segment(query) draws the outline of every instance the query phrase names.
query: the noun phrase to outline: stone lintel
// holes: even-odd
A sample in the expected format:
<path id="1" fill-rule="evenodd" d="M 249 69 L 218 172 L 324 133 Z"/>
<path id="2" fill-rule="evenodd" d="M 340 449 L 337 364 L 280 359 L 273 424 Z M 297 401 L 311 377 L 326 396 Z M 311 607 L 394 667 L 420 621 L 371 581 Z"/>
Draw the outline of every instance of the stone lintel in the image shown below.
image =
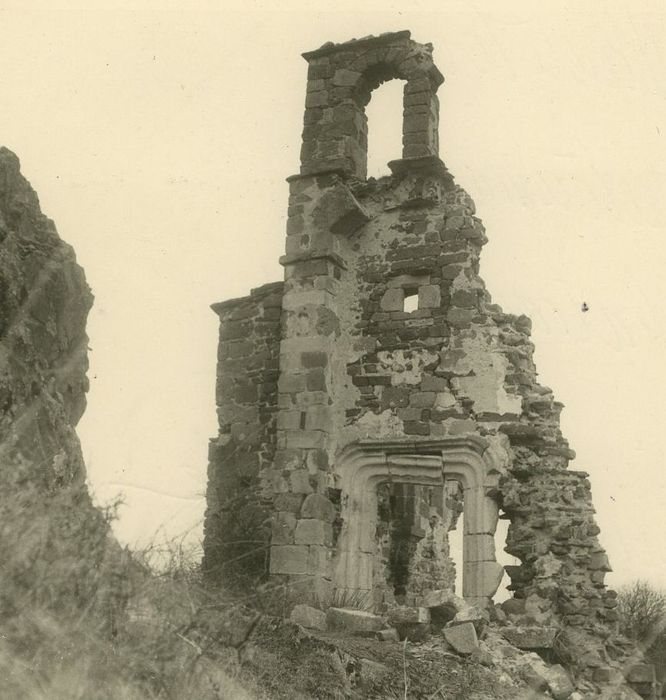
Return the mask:
<path id="1" fill-rule="evenodd" d="M 418 157 L 397 159 L 389 162 L 388 165 L 394 177 L 398 178 L 402 178 L 410 174 L 431 175 L 439 177 L 443 179 L 449 187 L 453 187 L 454 183 L 454 179 L 439 156 L 433 155 Z"/>
<path id="2" fill-rule="evenodd" d="M 488 447 L 487 441 L 479 436 L 470 435 L 463 438 L 443 438 L 439 439 L 425 438 L 421 440 L 408 439 L 378 440 L 370 438 L 358 440 L 357 445 L 363 449 L 370 449 L 374 448 L 383 450 L 388 454 L 420 453 L 431 450 L 434 452 L 439 450 L 460 447 L 467 447 L 482 455 Z"/>

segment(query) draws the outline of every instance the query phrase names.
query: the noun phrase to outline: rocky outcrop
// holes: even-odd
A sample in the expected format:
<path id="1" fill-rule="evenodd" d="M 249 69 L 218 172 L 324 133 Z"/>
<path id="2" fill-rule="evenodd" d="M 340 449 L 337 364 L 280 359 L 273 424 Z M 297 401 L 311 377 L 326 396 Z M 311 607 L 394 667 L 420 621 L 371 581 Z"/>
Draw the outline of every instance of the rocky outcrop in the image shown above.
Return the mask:
<path id="1" fill-rule="evenodd" d="M 82 269 L 77 263 L 73 249 L 61 240 L 52 221 L 42 214 L 37 195 L 21 172 L 18 158 L 6 148 L 0 148 L 0 407 L 0 461 L 3 471 L 2 479 L 27 479 L 48 486 L 84 483 L 85 471 L 79 442 L 74 429 L 85 408 L 85 393 L 88 387 L 86 319 L 93 299 Z"/>

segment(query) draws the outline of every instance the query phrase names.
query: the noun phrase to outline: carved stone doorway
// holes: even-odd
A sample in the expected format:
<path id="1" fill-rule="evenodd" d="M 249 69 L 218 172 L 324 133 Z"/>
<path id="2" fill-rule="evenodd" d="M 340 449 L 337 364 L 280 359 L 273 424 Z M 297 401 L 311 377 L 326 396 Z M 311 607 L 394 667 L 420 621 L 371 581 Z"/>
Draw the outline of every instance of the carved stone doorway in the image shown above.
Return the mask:
<path id="1" fill-rule="evenodd" d="M 338 595 L 365 596 L 375 608 L 382 601 L 386 589 L 393 584 L 393 593 L 409 604 L 418 604 L 419 593 L 426 593 L 427 589 L 452 587 L 444 562 L 439 586 L 435 581 L 423 581 L 418 585 L 413 584 L 419 577 L 403 569 L 408 563 L 411 546 L 412 556 L 418 552 L 418 542 L 423 540 L 415 517 L 416 505 L 425 513 L 424 498 L 445 493 L 457 484 L 462 492 L 463 559 L 462 596 L 471 603 L 485 605 L 491 600 L 502 578 L 503 568 L 496 560 L 494 535 L 498 517 L 498 506 L 494 496 L 499 472 L 491 451 L 482 439 L 444 439 L 436 442 L 366 441 L 350 446 L 340 455 L 336 470 L 342 496 L 342 525 L 336 553 L 334 582 Z M 393 537 L 382 535 L 382 500 L 394 498 L 394 515 L 399 515 Z M 383 560 L 378 532 L 386 541 L 388 559 Z M 378 571 L 386 571 L 388 561 L 391 580 L 378 576 Z M 435 502 L 433 516 L 439 507 Z M 410 589 L 409 578 L 414 580 Z"/>

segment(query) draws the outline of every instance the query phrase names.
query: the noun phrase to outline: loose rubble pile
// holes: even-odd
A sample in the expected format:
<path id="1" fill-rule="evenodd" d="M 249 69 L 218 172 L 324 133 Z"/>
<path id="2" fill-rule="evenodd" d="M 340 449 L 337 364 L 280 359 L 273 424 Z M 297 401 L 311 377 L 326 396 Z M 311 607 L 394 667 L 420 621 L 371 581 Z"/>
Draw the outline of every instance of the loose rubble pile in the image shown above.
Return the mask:
<path id="1" fill-rule="evenodd" d="M 587 679 L 575 675 L 576 663 L 572 661 L 572 655 L 593 655 L 596 649 L 589 639 L 568 635 L 563 627 L 511 623 L 520 619 L 516 614 L 514 600 L 486 609 L 468 604 L 461 598 L 447 591 L 433 591 L 427 598 L 423 607 L 396 606 L 380 616 L 363 610 L 331 608 L 325 613 L 306 604 L 295 605 L 290 617 L 291 621 L 307 629 L 347 636 L 370 638 L 378 641 L 411 643 L 412 653 L 418 656 L 420 650 L 460 656 L 492 669 L 499 674 L 506 674 L 512 683 L 523 684 L 534 691 L 557 700 L 585 700 L 602 696 L 618 700 L 642 697 L 655 697 L 658 690 L 653 667 L 626 653 L 615 662 L 605 655 L 605 663 L 594 664 L 594 671 Z M 583 666 L 587 661 L 579 659 Z M 625 651 L 631 647 L 627 642 Z"/>

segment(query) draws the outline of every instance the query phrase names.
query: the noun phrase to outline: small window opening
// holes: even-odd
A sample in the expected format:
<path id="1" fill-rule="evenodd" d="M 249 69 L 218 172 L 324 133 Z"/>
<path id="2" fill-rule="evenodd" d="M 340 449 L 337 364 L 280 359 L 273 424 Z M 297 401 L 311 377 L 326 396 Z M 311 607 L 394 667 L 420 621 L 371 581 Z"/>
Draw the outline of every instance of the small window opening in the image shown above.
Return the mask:
<path id="1" fill-rule="evenodd" d="M 404 296 L 403 311 L 407 313 L 411 313 L 418 309 L 418 289 L 404 289 Z"/>

